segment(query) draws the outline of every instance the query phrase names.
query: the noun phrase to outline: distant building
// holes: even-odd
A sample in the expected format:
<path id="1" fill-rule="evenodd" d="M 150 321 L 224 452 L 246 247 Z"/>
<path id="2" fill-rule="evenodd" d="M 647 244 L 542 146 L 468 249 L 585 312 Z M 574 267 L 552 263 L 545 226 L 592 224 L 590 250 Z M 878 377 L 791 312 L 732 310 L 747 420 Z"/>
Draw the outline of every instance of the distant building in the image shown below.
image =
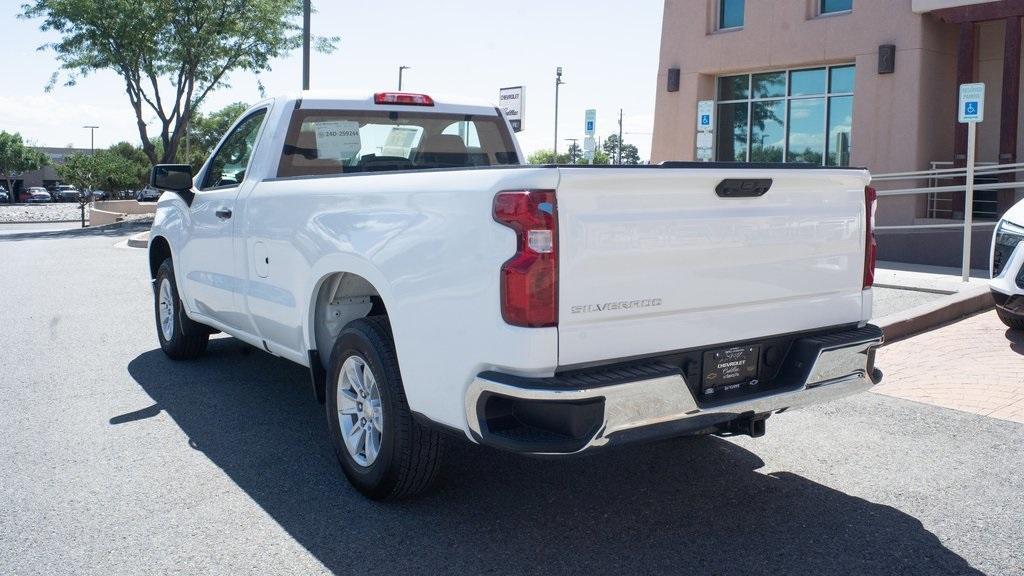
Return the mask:
<path id="1" fill-rule="evenodd" d="M 978 163 L 1015 163 L 1024 153 L 1020 130 L 1021 21 L 1024 3 L 1016 1 L 914 0 L 665 0 L 652 153 L 652 162 L 697 159 L 697 102 L 713 100 L 716 122 L 709 148 L 714 160 L 730 162 L 806 162 L 838 166 L 865 166 L 875 173 L 907 172 L 964 164 L 966 156 L 966 129 L 956 121 L 957 84 L 973 82 L 986 83 L 985 121 L 978 125 Z M 882 198 L 877 215 L 880 226 L 963 220 L 963 192 Z M 888 232 L 890 240 L 881 244 L 882 257 L 943 264 L 959 263 L 959 251 L 944 249 L 959 242 L 960 231 L 933 232 L 926 237 L 919 231 Z M 1021 197 L 1020 191 L 977 191 L 973 210 L 977 219 L 994 219 Z M 924 183 L 900 182 L 898 187 L 915 187 Z M 975 255 L 987 252 L 986 238 Z"/>
<path id="2" fill-rule="evenodd" d="M 55 167 L 62 164 L 67 157 L 76 154 L 89 154 L 91 149 L 58 147 L 31 147 L 35 150 L 44 153 L 50 160 L 50 164 L 38 170 L 24 172 L 12 182 L 14 190 L 11 199 L 12 203 L 21 191 L 29 187 L 41 186 L 49 189 L 61 183 Z M 6 182 L 1 183 L 6 186 Z"/>

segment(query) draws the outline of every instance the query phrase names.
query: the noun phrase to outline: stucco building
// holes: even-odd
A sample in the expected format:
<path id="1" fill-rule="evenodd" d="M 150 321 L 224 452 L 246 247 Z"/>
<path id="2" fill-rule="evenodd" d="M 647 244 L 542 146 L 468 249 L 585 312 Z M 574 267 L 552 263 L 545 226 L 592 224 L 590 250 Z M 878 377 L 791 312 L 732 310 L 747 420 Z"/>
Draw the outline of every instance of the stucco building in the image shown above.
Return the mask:
<path id="1" fill-rule="evenodd" d="M 1021 65 L 1021 18 L 1024 14 L 1024 0 L 982 1 L 944 0 L 665 0 L 652 153 L 652 162 L 698 159 L 697 102 L 714 100 L 715 124 L 713 135 L 702 142 L 702 154 L 719 161 L 758 162 L 807 162 L 868 167 L 873 173 L 905 172 L 964 164 L 967 132 L 956 118 L 957 86 L 965 82 L 986 83 L 985 121 L 978 126 L 977 160 L 982 163 L 1013 163 L 1024 156 L 1020 85 Z M 877 217 L 881 226 L 954 221 L 963 217 L 963 193 L 884 198 Z M 952 258 L 931 258 L 937 245 L 956 247 L 959 231 L 891 233 L 881 247 L 884 257 L 944 264 L 959 262 L 959 251 L 953 250 Z M 978 192 L 973 211 L 978 219 L 993 219 L 1021 196 L 1017 190 Z M 983 246 L 991 228 L 977 232 Z M 925 184 L 900 182 L 897 188 Z"/>

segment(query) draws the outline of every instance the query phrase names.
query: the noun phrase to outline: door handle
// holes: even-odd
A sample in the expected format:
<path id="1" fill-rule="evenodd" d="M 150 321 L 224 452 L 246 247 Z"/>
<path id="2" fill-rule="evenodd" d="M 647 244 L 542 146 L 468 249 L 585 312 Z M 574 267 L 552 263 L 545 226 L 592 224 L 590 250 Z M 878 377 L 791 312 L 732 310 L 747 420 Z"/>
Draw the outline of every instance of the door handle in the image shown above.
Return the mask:
<path id="1" fill-rule="evenodd" d="M 217 209 L 215 213 L 219 219 L 225 220 L 231 218 L 232 214 L 232 210 L 225 208 Z"/>

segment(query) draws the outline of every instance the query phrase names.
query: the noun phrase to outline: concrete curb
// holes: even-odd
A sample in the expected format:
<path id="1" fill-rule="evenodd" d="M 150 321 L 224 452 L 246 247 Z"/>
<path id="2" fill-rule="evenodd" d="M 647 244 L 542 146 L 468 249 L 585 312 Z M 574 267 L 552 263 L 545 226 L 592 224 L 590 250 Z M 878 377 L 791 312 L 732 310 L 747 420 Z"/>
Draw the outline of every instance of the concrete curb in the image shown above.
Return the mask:
<path id="1" fill-rule="evenodd" d="M 127 246 L 135 248 L 147 248 L 148 246 L 150 231 L 146 231 L 139 233 L 132 236 L 127 240 Z"/>
<path id="2" fill-rule="evenodd" d="M 986 284 L 972 287 L 917 307 L 892 314 L 873 321 L 877 325 L 883 330 L 887 344 L 953 321 L 994 306 L 990 290 Z"/>
<path id="3" fill-rule="evenodd" d="M 67 223 L 78 223 L 81 221 L 79 217 L 74 219 L 66 220 L 38 220 L 16 221 L 0 221 L 0 226 L 7 224 L 44 224 Z"/>

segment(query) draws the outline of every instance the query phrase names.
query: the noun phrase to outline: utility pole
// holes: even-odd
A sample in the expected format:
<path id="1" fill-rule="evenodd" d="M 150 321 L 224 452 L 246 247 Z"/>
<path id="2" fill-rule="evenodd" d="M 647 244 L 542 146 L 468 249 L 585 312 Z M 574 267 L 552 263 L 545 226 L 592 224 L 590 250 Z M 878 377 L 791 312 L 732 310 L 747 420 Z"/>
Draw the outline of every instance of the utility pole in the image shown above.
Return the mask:
<path id="1" fill-rule="evenodd" d="M 619 131 L 617 149 L 617 159 L 616 163 L 621 165 L 622 161 L 621 153 L 623 144 L 622 140 L 623 136 L 623 130 L 622 126 L 623 122 L 623 111 L 620 107 L 620 114 L 618 122 L 619 127 Z"/>
<path id="2" fill-rule="evenodd" d="M 562 80 L 562 67 L 558 66 L 556 71 L 555 92 L 555 107 L 554 130 L 554 143 L 553 154 L 555 163 L 557 163 L 558 126 L 559 91 L 559 86 L 565 83 Z"/>
<path id="3" fill-rule="evenodd" d="M 572 164 L 577 164 L 578 147 L 577 143 L 579 139 L 577 138 L 567 138 L 564 140 L 572 142 L 572 144 L 569 149 Z"/>
<path id="4" fill-rule="evenodd" d="M 403 71 L 411 68 L 408 66 L 401 65 L 403 66 L 399 66 L 398 85 L 398 90 L 401 91 L 403 84 Z"/>
<path id="5" fill-rule="evenodd" d="M 99 129 L 99 126 L 88 125 L 82 127 L 90 130 L 90 154 L 94 156 L 95 150 L 94 139 L 94 135 L 95 129 Z"/>
<path id="6" fill-rule="evenodd" d="M 303 75 L 302 84 L 303 90 L 309 90 L 310 86 L 310 42 L 311 38 L 310 34 L 311 18 L 311 0 L 304 0 L 303 5 Z"/>

